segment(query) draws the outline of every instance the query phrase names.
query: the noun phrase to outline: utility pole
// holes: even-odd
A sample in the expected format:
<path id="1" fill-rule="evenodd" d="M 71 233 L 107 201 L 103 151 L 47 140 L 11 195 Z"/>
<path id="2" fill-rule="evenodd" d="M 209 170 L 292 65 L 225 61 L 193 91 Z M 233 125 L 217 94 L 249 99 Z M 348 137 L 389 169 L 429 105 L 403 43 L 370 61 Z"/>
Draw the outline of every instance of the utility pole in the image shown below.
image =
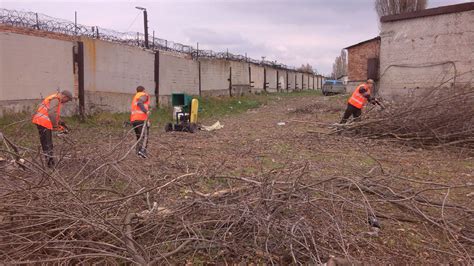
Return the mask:
<path id="1" fill-rule="evenodd" d="M 148 36 L 148 25 L 147 12 L 146 8 L 136 6 L 138 7 L 135 8 L 143 11 L 144 22 L 144 26 L 145 44 L 145 48 L 149 49 Z"/>
<path id="2" fill-rule="evenodd" d="M 77 11 L 75 11 L 75 19 L 74 30 L 76 36 L 77 34 Z"/>

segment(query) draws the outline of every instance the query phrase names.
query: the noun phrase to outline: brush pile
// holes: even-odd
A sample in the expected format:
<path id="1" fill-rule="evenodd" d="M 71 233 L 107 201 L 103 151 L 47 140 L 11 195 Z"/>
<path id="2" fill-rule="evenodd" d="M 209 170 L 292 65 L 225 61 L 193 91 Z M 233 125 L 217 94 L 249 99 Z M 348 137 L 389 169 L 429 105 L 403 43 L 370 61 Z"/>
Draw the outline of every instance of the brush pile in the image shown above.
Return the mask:
<path id="1" fill-rule="evenodd" d="M 201 262 L 224 263 L 252 262 L 285 264 L 298 263 L 325 263 L 331 260 L 349 263 L 361 262 L 360 257 L 374 257 L 376 253 L 386 249 L 386 245 L 378 240 L 379 233 L 394 232 L 399 222 L 422 223 L 429 231 L 427 245 L 432 234 L 445 234 L 451 243 L 443 247 L 444 252 L 450 252 L 460 262 L 471 263 L 474 228 L 468 226 L 474 211 L 468 207 L 445 202 L 448 197 L 459 192 L 464 193 L 471 185 L 452 185 L 427 182 L 423 184 L 394 175 L 369 173 L 358 176 L 314 176 L 306 164 L 285 166 L 259 175 L 245 177 L 220 175 L 218 169 L 207 168 L 173 177 L 164 175 L 155 169 L 145 172 L 132 161 L 123 160 L 128 151 L 124 149 L 121 156 L 82 158 L 73 152 L 65 155 L 55 172 L 46 171 L 31 159 L 24 162 L 25 170 L 4 166 L 0 189 L 0 260 L 7 263 L 112 264 L 136 263 L 141 265 L 180 264 Z M 447 189 L 444 202 L 426 192 Z M 389 211 L 385 204 L 393 204 L 396 208 Z M 394 251 L 394 262 L 402 255 Z M 206 187 L 203 183 L 214 184 Z"/>
<path id="2" fill-rule="evenodd" d="M 432 146 L 436 147 L 453 146 L 458 146 L 466 148 L 470 150 L 474 150 L 474 89 L 470 88 L 459 88 L 448 91 L 445 89 L 435 89 L 422 96 L 411 98 L 406 98 L 402 103 L 391 106 L 381 112 L 371 112 L 364 117 L 363 121 L 351 124 L 341 130 L 345 132 L 363 137 L 374 138 L 389 138 L 419 146 Z"/>
<path id="3" fill-rule="evenodd" d="M 5 264 L 98 264 L 102 265 L 223 264 L 350 264 L 450 264 L 472 265 L 474 257 L 473 189 L 471 161 L 447 154 L 437 157 L 447 169 L 418 165 L 424 163 L 437 165 L 439 161 L 421 160 L 414 163 L 392 162 L 408 154 L 402 149 L 365 140 L 358 152 L 353 141 L 336 136 L 305 134 L 307 124 L 299 128 L 281 127 L 282 134 L 274 129 L 275 118 L 288 117 L 282 114 L 287 106 L 278 105 L 280 112 L 259 112 L 252 115 L 260 118 L 245 126 L 241 126 L 243 115 L 234 123 L 235 129 L 190 136 L 180 132 L 151 135 L 152 149 L 147 160 L 140 160 L 134 153 L 136 143 L 133 130 L 101 127 L 85 127 L 63 137 L 74 141 L 55 138 L 56 168 L 48 169 L 42 163 L 37 141 L 20 141 L 37 139 L 36 130 L 29 135 L 19 126 L 17 134 L 0 146 L 0 197 L 0 261 Z M 370 154 L 361 150 L 371 147 L 383 153 Z M 291 116 L 311 117 L 315 115 L 302 112 Z M 325 109 L 339 103 L 330 101 Z M 456 165 L 449 169 L 449 161 Z"/>

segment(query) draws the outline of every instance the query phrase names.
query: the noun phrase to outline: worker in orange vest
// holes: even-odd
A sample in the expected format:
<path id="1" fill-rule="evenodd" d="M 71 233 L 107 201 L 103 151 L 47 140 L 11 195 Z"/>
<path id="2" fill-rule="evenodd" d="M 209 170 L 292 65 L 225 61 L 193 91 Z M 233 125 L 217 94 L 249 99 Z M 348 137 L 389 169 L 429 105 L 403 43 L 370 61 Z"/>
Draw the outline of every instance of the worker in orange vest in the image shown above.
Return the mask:
<path id="1" fill-rule="evenodd" d="M 371 104 L 376 104 L 375 98 L 371 96 L 371 91 L 372 93 L 374 81 L 372 79 L 368 79 L 367 82 L 360 84 L 354 91 L 348 101 L 347 107 L 341 120 L 340 124 L 346 123 L 348 119 L 352 116 L 356 119 L 361 115 L 363 106 L 368 102 L 373 103 Z"/>
<path id="2" fill-rule="evenodd" d="M 60 121 L 61 108 L 63 104 L 68 102 L 73 99 L 72 93 L 66 89 L 62 91 L 51 95 L 45 98 L 42 102 L 38 107 L 36 112 L 33 116 L 32 121 L 37 126 L 38 130 L 43 153 L 46 159 L 47 165 L 49 167 L 54 167 L 55 163 L 53 156 L 53 152 L 52 131 L 64 131 L 66 127 L 64 122 Z"/>
<path id="3" fill-rule="evenodd" d="M 148 118 L 150 114 L 150 96 L 145 92 L 145 88 L 142 86 L 138 86 L 136 89 L 136 93 L 132 100 L 131 109 L 131 113 L 130 120 L 136 134 L 137 142 L 137 155 L 143 158 L 147 158 L 147 153 L 146 148 L 148 140 L 148 136 L 149 126 Z M 143 133 L 142 137 L 142 130 L 146 130 Z"/>

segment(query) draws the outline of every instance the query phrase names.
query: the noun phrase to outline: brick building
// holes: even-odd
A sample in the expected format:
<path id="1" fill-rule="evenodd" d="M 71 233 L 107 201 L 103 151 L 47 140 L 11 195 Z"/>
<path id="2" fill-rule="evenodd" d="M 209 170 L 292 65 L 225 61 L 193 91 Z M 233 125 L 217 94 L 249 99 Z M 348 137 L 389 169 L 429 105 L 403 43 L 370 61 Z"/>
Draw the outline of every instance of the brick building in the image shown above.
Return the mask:
<path id="1" fill-rule="evenodd" d="M 346 87 L 348 92 L 352 92 L 358 84 L 370 78 L 371 78 L 377 81 L 378 79 L 379 56 L 380 54 L 380 37 L 376 37 L 371 39 L 355 44 L 345 48 L 348 53 L 348 83 Z"/>
<path id="2" fill-rule="evenodd" d="M 455 5 L 445 6 L 408 13 L 396 15 L 385 16 L 381 18 L 380 86 L 380 94 L 387 98 L 396 98 L 396 96 L 417 96 L 430 89 L 441 87 L 449 90 L 455 87 L 474 86 L 474 3 L 465 3 Z"/>

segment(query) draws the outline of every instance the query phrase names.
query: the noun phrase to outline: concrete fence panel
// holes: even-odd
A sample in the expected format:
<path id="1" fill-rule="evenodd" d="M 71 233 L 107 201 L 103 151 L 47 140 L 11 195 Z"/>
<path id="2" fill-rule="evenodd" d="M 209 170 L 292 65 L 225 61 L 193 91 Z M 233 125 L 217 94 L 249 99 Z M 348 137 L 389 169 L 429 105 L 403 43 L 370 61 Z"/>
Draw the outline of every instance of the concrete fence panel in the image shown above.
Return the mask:
<path id="1" fill-rule="evenodd" d="M 295 72 L 291 71 L 288 71 L 287 75 L 288 77 L 288 91 L 294 91 L 295 89 Z"/>
<path id="2" fill-rule="evenodd" d="M 199 64 L 197 61 L 160 52 L 159 61 L 159 82 L 160 96 L 169 96 L 175 92 L 186 93 L 192 95 L 199 95 Z"/>
<path id="3" fill-rule="evenodd" d="M 240 95 L 247 94 L 251 92 L 250 86 L 249 75 L 249 64 L 245 62 L 234 61 L 230 61 L 230 66 L 232 69 L 231 79 L 232 81 L 232 95 Z"/>
<path id="4" fill-rule="evenodd" d="M 310 74 L 309 75 L 308 89 L 312 90 L 315 89 L 314 84 L 314 75 Z"/>
<path id="5" fill-rule="evenodd" d="M 295 89 L 297 90 L 301 90 L 303 89 L 302 84 L 303 86 L 303 74 L 298 72 L 296 72 L 295 75 L 295 82 L 296 86 Z"/>
<path id="6" fill-rule="evenodd" d="M 267 88 L 267 92 L 277 92 L 277 70 L 273 68 L 267 67 L 266 68 L 266 76 Z"/>
<path id="7" fill-rule="evenodd" d="M 0 32 L 0 115 L 11 112 L 34 111 L 41 98 L 46 97 L 60 89 L 67 89 L 73 92 L 74 88 L 73 59 L 73 42 L 16 34 L 12 33 Z"/>
<path id="8" fill-rule="evenodd" d="M 212 59 L 200 59 L 201 65 L 201 81 L 202 95 L 205 96 L 209 95 L 212 96 L 230 95 L 229 89 L 230 81 L 229 83 L 230 73 L 230 69 L 231 65 L 229 61 L 224 60 Z"/>
<path id="9" fill-rule="evenodd" d="M 264 67 L 253 64 L 250 64 L 251 72 L 251 84 L 252 88 L 251 89 L 253 93 L 258 93 L 262 91 L 263 91 L 264 85 Z"/>
<path id="10" fill-rule="evenodd" d="M 308 84 L 309 78 L 309 74 L 303 73 L 302 76 L 302 86 L 303 90 L 305 90 L 309 89 L 309 82 Z"/>
<path id="11" fill-rule="evenodd" d="M 104 111 L 119 112 L 129 112 L 132 98 L 136 91 L 136 87 L 140 85 L 144 86 L 150 95 L 154 97 L 154 90 L 155 86 L 154 77 L 154 53 L 143 50 L 137 47 L 133 47 L 94 39 L 83 39 L 84 47 L 84 84 L 86 109 L 92 112 Z"/>
<path id="12" fill-rule="evenodd" d="M 286 92 L 287 90 L 287 77 L 286 72 L 288 71 L 283 70 L 279 69 L 281 70 L 277 70 L 278 76 L 278 82 L 277 86 L 278 86 L 280 91 Z"/>

